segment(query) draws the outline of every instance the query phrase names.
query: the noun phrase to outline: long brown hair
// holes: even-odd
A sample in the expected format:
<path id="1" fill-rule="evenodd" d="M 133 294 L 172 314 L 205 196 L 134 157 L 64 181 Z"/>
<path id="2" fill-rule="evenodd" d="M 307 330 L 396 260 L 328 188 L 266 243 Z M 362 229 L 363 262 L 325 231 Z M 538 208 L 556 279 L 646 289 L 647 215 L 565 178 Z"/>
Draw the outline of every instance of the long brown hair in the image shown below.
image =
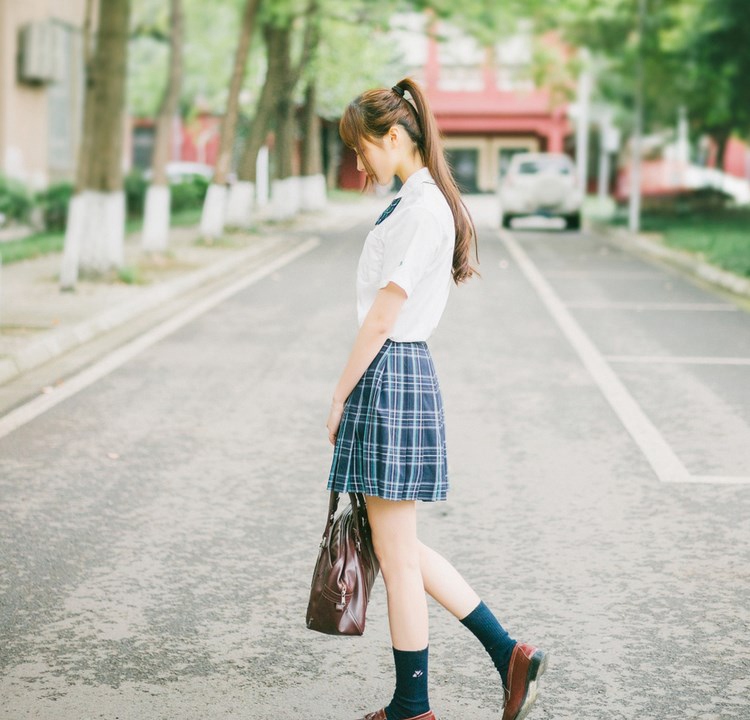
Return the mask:
<path id="1" fill-rule="evenodd" d="M 478 262 L 476 229 L 469 213 L 461 198 L 460 193 L 444 156 L 439 129 L 426 97 L 419 85 L 409 77 L 400 81 L 391 89 L 372 89 L 360 95 L 349 104 L 340 122 L 340 134 L 345 144 L 357 153 L 366 169 L 369 184 L 375 179 L 375 173 L 366 158 L 362 145 L 362 139 L 379 142 L 394 125 L 401 125 L 414 143 L 430 173 L 449 204 L 454 218 L 455 236 L 452 270 L 453 280 L 457 285 L 478 273 L 471 263 L 472 245 Z M 404 97 L 407 92 L 411 98 Z"/>

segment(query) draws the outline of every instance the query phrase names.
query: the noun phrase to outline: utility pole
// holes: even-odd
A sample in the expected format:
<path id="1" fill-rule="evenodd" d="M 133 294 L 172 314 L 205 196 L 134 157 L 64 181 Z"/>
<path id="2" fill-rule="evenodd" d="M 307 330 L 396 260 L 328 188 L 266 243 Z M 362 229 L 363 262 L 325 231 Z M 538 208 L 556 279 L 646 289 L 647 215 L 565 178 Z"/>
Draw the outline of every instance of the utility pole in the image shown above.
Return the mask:
<path id="1" fill-rule="evenodd" d="M 629 230 L 634 233 L 640 232 L 641 208 L 641 167 L 644 97 L 644 41 L 646 9 L 646 0 L 638 0 L 638 46 L 636 64 L 635 103 L 634 129 L 631 146 L 630 188 L 629 199 Z"/>

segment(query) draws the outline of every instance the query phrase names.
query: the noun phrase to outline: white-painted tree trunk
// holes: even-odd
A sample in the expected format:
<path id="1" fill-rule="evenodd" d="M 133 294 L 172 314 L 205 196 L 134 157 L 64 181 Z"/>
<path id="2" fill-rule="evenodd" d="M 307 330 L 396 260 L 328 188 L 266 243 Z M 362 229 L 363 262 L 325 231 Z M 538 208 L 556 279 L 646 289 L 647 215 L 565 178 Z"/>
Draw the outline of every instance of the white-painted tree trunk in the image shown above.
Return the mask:
<path id="1" fill-rule="evenodd" d="M 280 221 L 289 219 L 299 212 L 301 199 L 300 178 L 295 176 L 286 178 L 282 180 L 273 180 L 271 186 L 271 209 L 270 216 L 272 220 Z"/>
<path id="2" fill-rule="evenodd" d="M 87 271 L 97 273 L 103 273 L 115 268 L 123 267 L 124 260 L 125 210 L 125 195 L 123 191 L 111 192 L 103 192 L 88 190 L 80 194 L 80 215 L 72 219 L 70 231 L 75 231 L 77 240 L 70 239 L 74 245 L 77 241 L 79 271 Z"/>
<path id="3" fill-rule="evenodd" d="M 247 181 L 237 181 L 230 187 L 227 210 L 227 225 L 240 228 L 246 229 L 251 227 L 253 218 L 255 187 L 254 183 Z"/>
<path id="4" fill-rule="evenodd" d="M 170 223 L 170 206 L 171 192 L 169 186 L 149 185 L 146 196 L 142 239 L 142 249 L 148 252 L 165 252 L 168 246 Z"/>
<path id="5" fill-rule="evenodd" d="M 256 201 L 258 207 L 264 207 L 268 205 L 270 196 L 269 189 L 269 150 L 267 146 L 264 146 L 259 150 L 256 162 Z"/>
<path id="6" fill-rule="evenodd" d="M 78 280 L 80 241 L 83 234 L 83 227 L 85 220 L 85 206 L 84 193 L 74 194 L 69 203 L 63 254 L 60 275 L 60 286 L 62 290 L 73 290 Z"/>
<path id="7" fill-rule="evenodd" d="M 205 238 L 218 239 L 223 235 L 225 224 L 227 197 L 227 188 L 223 185 L 218 185 L 211 183 L 208 188 L 203 207 L 200 227 L 201 235 Z"/>
<path id="8" fill-rule="evenodd" d="M 326 185 L 324 174 L 317 174 L 315 175 L 300 177 L 301 193 L 301 209 L 304 211 L 314 211 L 323 209 L 326 205 L 327 200 Z"/>

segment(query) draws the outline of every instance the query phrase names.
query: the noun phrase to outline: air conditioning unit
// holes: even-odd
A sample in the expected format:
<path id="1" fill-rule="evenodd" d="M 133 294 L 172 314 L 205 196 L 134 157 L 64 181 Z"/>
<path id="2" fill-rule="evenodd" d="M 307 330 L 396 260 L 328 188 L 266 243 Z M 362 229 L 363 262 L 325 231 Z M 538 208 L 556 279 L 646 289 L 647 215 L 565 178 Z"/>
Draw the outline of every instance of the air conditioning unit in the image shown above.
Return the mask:
<path id="1" fill-rule="evenodd" d="M 65 30 L 60 25 L 50 21 L 40 21 L 27 24 L 21 28 L 19 40 L 19 80 L 24 83 L 35 84 L 43 84 L 56 82 L 64 80 L 65 59 Z"/>

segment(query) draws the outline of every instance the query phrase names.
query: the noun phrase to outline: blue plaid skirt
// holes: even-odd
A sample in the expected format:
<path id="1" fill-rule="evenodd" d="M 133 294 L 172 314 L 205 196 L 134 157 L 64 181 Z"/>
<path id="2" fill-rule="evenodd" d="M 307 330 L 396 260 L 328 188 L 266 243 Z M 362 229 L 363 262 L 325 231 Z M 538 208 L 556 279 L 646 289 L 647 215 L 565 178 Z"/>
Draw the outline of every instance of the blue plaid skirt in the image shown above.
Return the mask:
<path id="1" fill-rule="evenodd" d="M 355 388 L 346 402 L 335 446 L 327 489 L 342 492 L 358 492 L 391 500 L 416 500 L 433 501 L 446 499 L 448 487 L 444 416 L 441 394 L 430 352 L 425 342 L 396 342 L 387 340 Z"/>

